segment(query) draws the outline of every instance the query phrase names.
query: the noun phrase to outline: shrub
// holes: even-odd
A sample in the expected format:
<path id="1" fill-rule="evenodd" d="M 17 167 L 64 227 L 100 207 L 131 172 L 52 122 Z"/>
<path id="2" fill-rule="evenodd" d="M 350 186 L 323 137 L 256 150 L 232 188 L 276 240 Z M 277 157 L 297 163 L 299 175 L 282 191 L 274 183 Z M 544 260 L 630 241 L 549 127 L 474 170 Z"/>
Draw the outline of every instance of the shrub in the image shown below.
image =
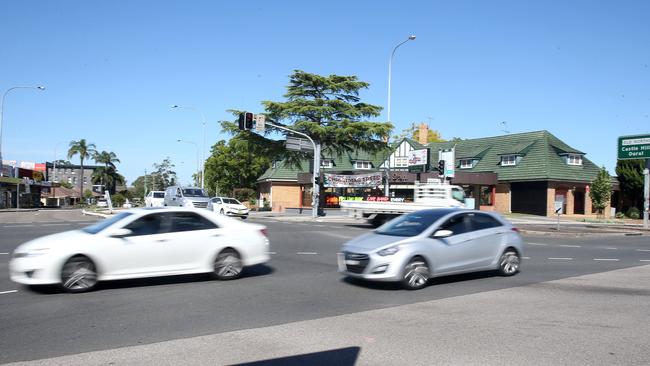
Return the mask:
<path id="1" fill-rule="evenodd" d="M 622 212 L 617 212 L 615 216 L 618 219 L 623 219 L 625 216 L 626 215 Z"/>
<path id="2" fill-rule="evenodd" d="M 125 199 L 124 195 L 118 193 L 110 197 L 113 204 L 113 207 L 118 208 L 122 206 L 125 202 L 126 197 Z"/>
<path id="3" fill-rule="evenodd" d="M 627 212 L 626 215 L 628 217 L 632 219 L 639 219 L 640 217 L 640 212 L 638 208 L 634 207 L 630 207 Z"/>
<path id="4" fill-rule="evenodd" d="M 253 198 L 255 198 L 256 194 L 255 190 L 248 188 L 239 188 L 233 190 L 233 197 L 240 201 L 249 201 Z"/>

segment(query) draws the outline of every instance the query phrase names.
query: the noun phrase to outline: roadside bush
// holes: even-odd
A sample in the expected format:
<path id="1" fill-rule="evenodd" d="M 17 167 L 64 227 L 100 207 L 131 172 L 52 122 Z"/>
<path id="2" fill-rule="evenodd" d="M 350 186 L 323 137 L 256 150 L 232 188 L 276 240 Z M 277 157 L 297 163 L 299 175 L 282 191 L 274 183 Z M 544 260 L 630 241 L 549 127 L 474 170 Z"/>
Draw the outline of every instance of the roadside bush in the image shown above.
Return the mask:
<path id="1" fill-rule="evenodd" d="M 233 197 L 240 201 L 249 201 L 254 198 L 255 198 L 256 194 L 255 190 L 248 188 L 239 188 L 233 190 Z"/>
<path id="2" fill-rule="evenodd" d="M 632 219 L 639 219 L 640 217 L 640 212 L 638 208 L 634 207 L 630 207 L 627 212 L 626 215 L 628 217 Z"/>
<path id="3" fill-rule="evenodd" d="M 625 216 L 626 215 L 622 212 L 617 212 L 615 216 L 615 218 L 619 219 L 623 219 Z"/>
<path id="4" fill-rule="evenodd" d="M 114 208 L 120 208 L 125 203 L 125 199 L 126 199 L 123 194 L 118 193 L 110 197 Z"/>

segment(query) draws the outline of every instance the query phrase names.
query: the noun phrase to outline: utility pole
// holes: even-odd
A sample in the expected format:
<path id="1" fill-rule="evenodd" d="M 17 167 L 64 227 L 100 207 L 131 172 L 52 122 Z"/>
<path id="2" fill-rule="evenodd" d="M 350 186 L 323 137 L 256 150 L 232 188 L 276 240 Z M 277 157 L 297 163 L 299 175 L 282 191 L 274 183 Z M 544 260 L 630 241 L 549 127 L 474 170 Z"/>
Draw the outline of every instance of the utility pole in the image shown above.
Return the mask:
<path id="1" fill-rule="evenodd" d="M 643 221 L 643 225 L 644 229 L 649 229 L 649 222 L 650 200 L 650 157 L 645 160 L 645 168 L 643 172 L 644 176 L 644 206 Z"/>

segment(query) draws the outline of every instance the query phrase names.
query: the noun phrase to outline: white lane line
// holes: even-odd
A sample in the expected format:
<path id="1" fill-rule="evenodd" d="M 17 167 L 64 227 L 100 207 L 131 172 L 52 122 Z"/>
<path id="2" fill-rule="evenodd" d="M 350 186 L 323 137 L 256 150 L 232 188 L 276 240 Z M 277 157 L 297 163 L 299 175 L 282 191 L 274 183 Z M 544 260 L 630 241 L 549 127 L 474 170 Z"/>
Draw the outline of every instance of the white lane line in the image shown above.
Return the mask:
<path id="1" fill-rule="evenodd" d="M 522 259 L 530 259 L 530 257 L 522 257 Z"/>
<path id="2" fill-rule="evenodd" d="M 267 254 L 273 255 L 277 254 L 277 252 L 267 252 Z"/>
<path id="3" fill-rule="evenodd" d="M 315 252 L 296 252 L 297 255 L 316 255 L 319 253 Z"/>
<path id="4" fill-rule="evenodd" d="M 326 225 L 315 224 L 312 226 L 321 227 L 329 227 Z"/>
<path id="5" fill-rule="evenodd" d="M 8 255 L 11 253 L 5 252 L 0 252 L 0 255 Z"/>
<path id="6" fill-rule="evenodd" d="M 650 260 L 640 260 L 640 262 L 650 262 Z"/>
<path id="7" fill-rule="evenodd" d="M 550 257 L 552 258 L 548 258 L 546 259 L 553 260 L 573 260 L 573 258 L 556 257 Z"/>
<path id="8" fill-rule="evenodd" d="M 619 259 L 603 258 L 596 258 L 592 260 L 596 261 L 619 261 Z"/>
<path id="9" fill-rule="evenodd" d="M 0 294 L 4 294 L 15 293 L 19 291 L 17 290 L 12 290 L 8 291 L 4 291 L 0 292 Z"/>
<path id="10" fill-rule="evenodd" d="M 646 252 L 650 252 L 650 249 L 636 249 L 636 251 Z"/>
<path id="11" fill-rule="evenodd" d="M 2 226 L 5 228 L 20 227 L 32 227 L 36 225 L 30 224 L 24 224 L 22 225 L 6 225 Z"/>
<path id="12" fill-rule="evenodd" d="M 581 246 L 579 245 L 558 245 L 561 247 L 576 248 L 581 248 Z"/>
<path id="13" fill-rule="evenodd" d="M 525 243 L 529 245 L 543 246 L 547 246 L 549 244 L 539 243 Z"/>
<path id="14" fill-rule="evenodd" d="M 73 225 L 70 223 L 55 223 L 51 224 L 43 224 L 40 226 L 64 226 Z"/>
<path id="15" fill-rule="evenodd" d="M 607 247 L 603 249 L 610 250 L 616 250 L 619 248 L 611 247 Z"/>

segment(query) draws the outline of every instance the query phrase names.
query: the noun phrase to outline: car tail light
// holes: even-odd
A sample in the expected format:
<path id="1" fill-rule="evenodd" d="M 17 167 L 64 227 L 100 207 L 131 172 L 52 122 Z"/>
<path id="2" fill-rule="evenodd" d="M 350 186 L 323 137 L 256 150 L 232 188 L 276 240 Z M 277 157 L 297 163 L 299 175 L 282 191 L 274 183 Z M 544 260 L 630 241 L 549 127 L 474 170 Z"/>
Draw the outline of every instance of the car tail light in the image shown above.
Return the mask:
<path id="1" fill-rule="evenodd" d="M 263 236 L 268 237 L 267 233 L 267 229 L 261 229 L 260 231 L 262 235 L 265 235 Z"/>
<path id="2" fill-rule="evenodd" d="M 515 232 L 519 233 L 519 229 L 515 227 L 512 227 L 511 230 Z"/>

